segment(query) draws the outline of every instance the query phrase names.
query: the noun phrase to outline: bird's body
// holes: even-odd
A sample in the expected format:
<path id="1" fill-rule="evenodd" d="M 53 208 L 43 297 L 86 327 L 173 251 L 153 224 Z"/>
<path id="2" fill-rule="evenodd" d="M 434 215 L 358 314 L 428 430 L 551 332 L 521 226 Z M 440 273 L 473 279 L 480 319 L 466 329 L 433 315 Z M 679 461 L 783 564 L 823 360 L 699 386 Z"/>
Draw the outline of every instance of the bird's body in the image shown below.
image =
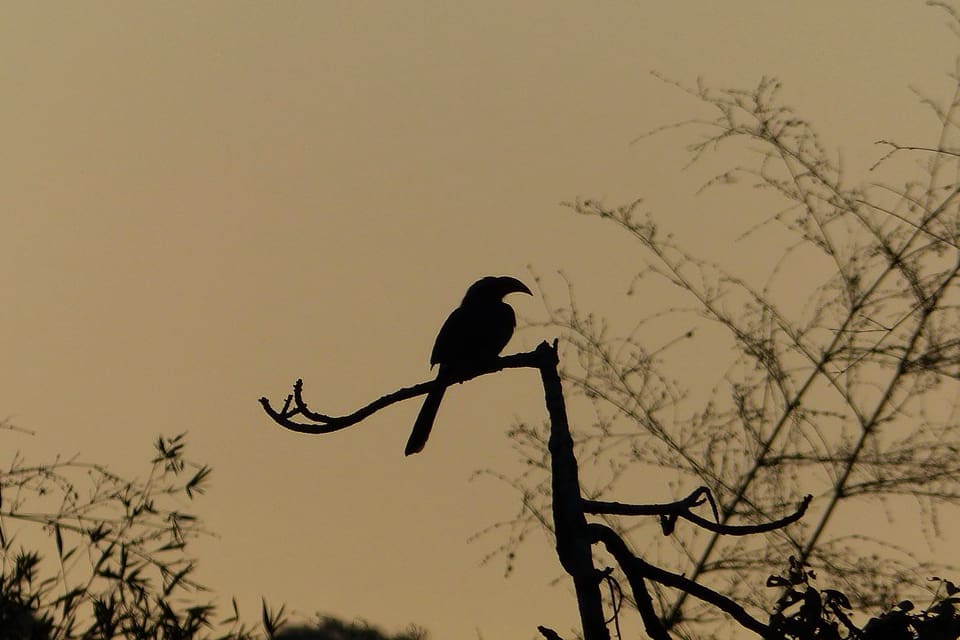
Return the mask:
<path id="1" fill-rule="evenodd" d="M 428 393 L 417 419 L 405 450 L 406 455 L 421 451 L 427 441 L 448 382 L 453 378 L 480 367 L 496 358 L 509 341 L 515 328 L 516 321 L 513 309 L 502 300 L 504 296 L 513 292 L 531 293 L 525 285 L 515 278 L 489 276 L 478 281 L 469 288 L 460 306 L 452 312 L 441 328 L 434 345 L 430 360 L 431 366 L 438 365 L 437 385 Z"/>

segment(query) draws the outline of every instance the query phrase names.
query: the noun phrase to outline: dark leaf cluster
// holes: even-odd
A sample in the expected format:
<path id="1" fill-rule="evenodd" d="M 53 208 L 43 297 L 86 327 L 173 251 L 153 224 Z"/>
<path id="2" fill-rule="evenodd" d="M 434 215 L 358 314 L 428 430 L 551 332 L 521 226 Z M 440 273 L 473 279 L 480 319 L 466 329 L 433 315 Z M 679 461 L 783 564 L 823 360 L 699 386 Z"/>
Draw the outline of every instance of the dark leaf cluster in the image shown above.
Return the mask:
<path id="1" fill-rule="evenodd" d="M 932 600 L 926 608 L 920 610 L 911 600 L 904 600 L 859 627 L 851 617 L 851 603 L 845 594 L 836 589 L 818 589 L 812 584 L 817 574 L 792 556 L 785 574 L 769 576 L 766 586 L 783 590 L 770 617 L 768 640 L 957 640 L 960 636 L 960 589 L 952 581 L 937 577 L 929 579 L 937 584 Z"/>
<path id="2" fill-rule="evenodd" d="M 30 465 L 17 454 L 8 468 L 0 473 L 0 640 L 201 640 L 259 640 L 266 635 L 241 623 L 235 605 L 233 616 L 221 621 L 203 587 L 193 579 L 197 561 L 188 554 L 189 543 L 204 531 L 197 516 L 183 509 L 183 503 L 204 492 L 211 468 L 191 462 L 185 455 L 185 433 L 172 437 L 158 437 L 146 479 L 126 479 L 115 474 L 103 465 L 59 458 L 48 464 Z M 283 624 L 264 607 L 266 620 L 273 622 L 265 637 Z M 50 551 L 41 554 L 43 535 L 47 535 Z"/>

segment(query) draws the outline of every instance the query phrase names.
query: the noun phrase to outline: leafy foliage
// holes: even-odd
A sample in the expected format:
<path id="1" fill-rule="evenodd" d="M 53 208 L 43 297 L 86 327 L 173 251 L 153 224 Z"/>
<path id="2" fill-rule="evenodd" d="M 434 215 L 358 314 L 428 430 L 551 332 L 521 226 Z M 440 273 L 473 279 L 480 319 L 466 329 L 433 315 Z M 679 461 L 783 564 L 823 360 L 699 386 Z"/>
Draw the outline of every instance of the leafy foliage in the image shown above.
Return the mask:
<path id="1" fill-rule="evenodd" d="M 911 600 L 901 601 L 886 612 L 871 619 L 860 629 L 850 617 L 851 604 L 847 596 L 838 590 L 828 589 L 819 590 L 811 584 L 816 578 L 816 572 L 807 568 L 795 558 L 791 557 L 788 571 L 783 575 L 771 575 L 767 581 L 767 586 L 783 590 L 770 621 L 771 632 L 766 640 L 841 640 L 851 638 L 862 640 L 955 640 L 960 637 L 960 589 L 951 581 L 938 577 L 931 578 L 937 585 L 930 605 L 919 611 Z"/>
<path id="2" fill-rule="evenodd" d="M 265 635 L 242 624 L 234 604 L 234 615 L 217 623 L 213 604 L 202 598 L 203 588 L 192 579 L 197 562 L 187 554 L 188 544 L 204 531 L 197 517 L 179 506 L 204 492 L 211 468 L 191 462 L 185 456 L 185 434 L 157 438 L 146 479 L 125 480 L 100 464 L 58 458 L 48 465 L 28 465 L 18 454 L 0 480 L 0 639 L 65 640 L 82 639 L 187 640 L 211 639 L 256 640 Z M 46 561 L 39 552 L 15 544 L 14 525 L 40 528 L 52 543 L 54 561 Z M 272 624 L 265 628 L 269 638 L 282 622 L 264 606 L 264 619 Z"/>
<path id="3" fill-rule="evenodd" d="M 427 640 L 427 635 L 425 631 L 417 627 L 412 627 L 408 630 L 394 635 L 388 634 L 377 627 L 363 621 L 349 622 L 323 615 L 316 623 L 308 626 L 299 626 L 286 628 L 276 636 L 276 640 Z"/>

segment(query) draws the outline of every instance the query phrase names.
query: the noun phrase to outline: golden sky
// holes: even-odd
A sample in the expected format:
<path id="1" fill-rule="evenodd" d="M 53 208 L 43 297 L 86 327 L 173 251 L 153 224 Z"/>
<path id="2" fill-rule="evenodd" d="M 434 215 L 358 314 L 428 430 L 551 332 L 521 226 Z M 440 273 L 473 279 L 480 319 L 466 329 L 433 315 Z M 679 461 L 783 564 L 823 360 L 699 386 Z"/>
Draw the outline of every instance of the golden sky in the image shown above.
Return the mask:
<path id="1" fill-rule="evenodd" d="M 429 378 L 428 356 L 438 327 L 472 281 L 485 274 L 511 274 L 532 283 L 530 268 L 548 278 L 562 267 L 579 286 L 582 304 L 610 315 L 638 313 L 622 295 L 639 263 L 630 243 L 608 226 L 575 216 L 558 203 L 585 195 L 619 203 L 638 196 L 692 248 L 716 258 L 735 256 L 740 217 L 756 214 L 694 194 L 705 174 L 681 171 L 692 133 L 676 132 L 630 145 L 642 131 L 700 114 L 696 102 L 650 75 L 652 69 L 686 83 L 701 77 L 720 86 L 751 86 L 764 73 L 784 80 L 784 99 L 817 125 L 829 147 L 841 148 L 852 171 L 877 159 L 876 139 L 916 140 L 936 130 L 908 86 L 943 92 L 955 43 L 940 12 L 903 0 L 666 2 L 623 1 L 409 2 L 319 0 L 315 2 L 4 2 L 0 16 L 0 174 L 0 263 L 5 279 L 0 412 L 38 436 L 16 436 L 16 446 L 34 455 L 78 452 L 132 473 L 142 468 L 155 434 L 187 431 L 194 456 L 214 467 L 213 485 L 198 510 L 220 538 L 200 542 L 201 578 L 227 602 L 233 593 L 252 616 L 262 595 L 307 616 L 317 611 L 398 627 L 416 621 L 440 638 L 529 638 L 539 623 L 565 629 L 572 625 L 572 596 L 550 549 L 546 536 L 528 545 L 514 576 L 504 581 L 501 564 L 479 565 L 496 540 L 467 543 L 470 535 L 517 510 L 517 496 L 496 482 L 468 480 L 477 468 L 519 469 L 504 432 L 513 419 L 540 419 L 539 383 L 533 372 L 511 371 L 452 390 L 425 453 L 406 460 L 401 453 L 419 401 L 397 405 L 353 429 L 323 437 L 289 434 L 271 424 L 256 404 L 260 395 L 280 399 L 299 376 L 316 410 L 345 413 L 388 391 Z M 538 300 L 516 295 L 511 302 L 526 317 L 543 317 Z M 507 351 L 532 345 L 549 334 L 530 332 L 517 336 Z"/>

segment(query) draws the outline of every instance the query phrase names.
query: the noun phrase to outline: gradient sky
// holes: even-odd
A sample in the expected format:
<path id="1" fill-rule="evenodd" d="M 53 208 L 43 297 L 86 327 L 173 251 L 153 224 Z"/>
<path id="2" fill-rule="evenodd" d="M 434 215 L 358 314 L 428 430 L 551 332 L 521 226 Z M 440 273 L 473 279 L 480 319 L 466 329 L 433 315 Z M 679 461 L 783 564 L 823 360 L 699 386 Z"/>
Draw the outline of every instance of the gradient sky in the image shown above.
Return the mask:
<path id="1" fill-rule="evenodd" d="M 0 173 L 0 262 L 5 278 L 0 412 L 37 436 L 3 436 L 5 452 L 19 447 L 33 457 L 78 452 L 129 473 L 140 472 L 156 434 L 188 431 L 192 455 L 214 467 L 211 489 L 197 509 L 220 538 L 200 541 L 201 577 L 227 604 L 234 593 L 252 619 L 262 596 L 300 612 L 362 617 L 394 629 L 416 621 L 438 638 L 533 638 L 537 623 L 565 630 L 574 624 L 570 591 L 545 536 L 527 545 L 514 576 L 504 581 L 502 563 L 479 564 L 499 539 L 468 543 L 469 536 L 518 509 L 517 495 L 493 481 L 469 481 L 475 469 L 494 468 L 509 474 L 521 468 L 504 434 L 512 419 L 540 420 L 539 383 L 532 372 L 512 371 L 457 388 L 449 395 L 425 453 L 407 460 L 401 453 L 419 402 L 396 405 L 353 429 L 323 437 L 289 434 L 270 423 L 256 404 L 261 394 L 280 399 L 300 376 L 315 410 L 347 412 L 384 393 L 428 378 L 428 355 L 437 329 L 471 282 L 485 274 L 543 275 L 559 296 L 561 267 L 577 283 L 583 305 L 610 316 L 639 313 L 622 295 L 639 263 L 629 240 L 595 221 L 577 217 L 558 204 L 581 195 L 616 203 L 643 195 L 649 208 L 695 252 L 749 266 L 751 257 L 733 242 L 756 212 L 747 201 L 693 195 L 708 171 L 681 171 L 693 133 L 678 131 L 631 145 L 638 133 L 704 113 L 694 100 L 650 75 L 652 69 L 686 83 L 701 77 L 719 86 L 751 86 L 765 73 L 784 80 L 784 100 L 817 125 L 828 147 L 842 149 L 851 172 L 862 170 L 879 156 L 874 140 L 927 141 L 936 129 L 909 86 L 944 95 L 956 42 L 938 11 L 903 0 L 666 2 L 390 2 L 321 0 L 314 2 L 4 2 L 0 11 Z M 513 298 L 521 315 L 543 317 L 538 299 Z M 531 346 L 549 333 L 517 335 L 508 350 Z M 701 365 L 693 352 L 686 365 L 693 379 Z"/>

